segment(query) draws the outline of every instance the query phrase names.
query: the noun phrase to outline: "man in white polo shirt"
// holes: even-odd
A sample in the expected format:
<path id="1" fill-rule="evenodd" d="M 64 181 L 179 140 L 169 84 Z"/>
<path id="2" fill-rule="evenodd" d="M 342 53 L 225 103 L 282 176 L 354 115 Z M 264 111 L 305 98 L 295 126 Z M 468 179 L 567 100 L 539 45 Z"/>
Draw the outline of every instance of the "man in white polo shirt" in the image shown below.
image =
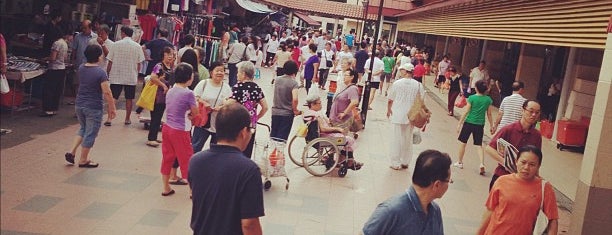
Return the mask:
<path id="1" fill-rule="evenodd" d="M 475 86 L 476 82 L 477 82 L 484 79 L 484 80 L 488 82 L 489 78 L 489 76 L 488 72 L 485 67 L 486 67 L 486 64 L 484 60 L 479 62 L 479 66 L 475 68 L 472 69 L 470 73 L 470 89 L 471 94 L 475 94 L 476 92 Z"/>
<path id="2" fill-rule="evenodd" d="M 114 99 L 118 99 L 123 90 L 126 101 L 126 115 L 124 123 L 126 125 L 132 124 L 130 117 L 132 109 L 133 101 L 135 97 L 135 90 L 137 82 L 140 63 L 145 60 L 144 54 L 142 48 L 139 44 L 132 40 L 133 30 L 129 27 L 121 27 L 121 40 L 115 42 L 110 49 L 107 57 L 108 61 L 108 74 L 111 85 L 111 89 Z M 110 119 L 103 123 L 107 126 L 111 126 Z"/>

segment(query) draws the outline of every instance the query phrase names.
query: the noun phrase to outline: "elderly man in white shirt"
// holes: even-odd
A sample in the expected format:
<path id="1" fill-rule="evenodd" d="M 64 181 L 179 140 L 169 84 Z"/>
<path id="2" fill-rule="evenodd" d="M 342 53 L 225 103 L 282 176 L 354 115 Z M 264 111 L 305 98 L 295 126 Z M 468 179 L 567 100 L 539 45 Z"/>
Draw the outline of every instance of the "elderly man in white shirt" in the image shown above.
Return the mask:
<path id="1" fill-rule="evenodd" d="M 101 68 L 106 71 L 107 71 L 108 67 L 108 61 L 107 57 L 109 52 L 109 49 L 113 43 L 108 37 L 111 31 L 107 24 L 103 24 L 98 27 L 97 33 L 98 37 L 90 39 L 90 40 L 89 44 L 93 44 L 100 45 L 103 50 L 102 58 L 99 62 L 100 68 Z"/>
<path id="2" fill-rule="evenodd" d="M 470 86 L 471 94 L 475 94 L 476 93 L 475 86 L 476 82 L 477 82 L 484 79 L 485 81 L 489 81 L 489 76 L 488 72 L 485 67 L 486 67 L 486 63 L 483 59 L 483 61 L 480 61 L 479 66 L 475 68 L 472 69 L 470 73 Z"/>
<path id="3" fill-rule="evenodd" d="M 380 59 L 382 58 L 384 53 L 379 51 L 378 53 L 377 51 L 377 56 L 374 56 L 374 63 L 372 68 L 371 66 L 370 68 L 371 58 L 366 60 L 364 68 L 365 70 L 365 74 L 369 74 L 371 72 L 372 77 L 370 81 L 371 86 L 371 90 L 368 105 L 368 109 L 371 110 L 371 105 L 374 99 L 375 94 L 378 87 L 380 87 L 381 77 L 381 76 L 384 71 L 384 62 Z"/>
<path id="4" fill-rule="evenodd" d="M 126 101 L 126 115 L 124 123 L 126 125 L 132 124 L 130 117 L 133 104 L 133 100 L 135 97 L 135 89 L 137 84 L 139 67 L 141 62 L 145 60 L 144 54 L 142 48 L 139 44 L 132 40 L 133 29 L 125 26 L 121 28 L 121 35 L 122 39 L 114 43 L 110 49 L 107 57 L 108 61 L 108 68 L 107 70 L 109 77 L 111 89 L 114 99 L 118 99 L 123 90 Z M 109 119 L 104 123 L 107 127 L 111 125 L 110 119 Z"/>
<path id="5" fill-rule="evenodd" d="M 390 147 L 390 168 L 395 170 L 406 169 L 412 158 L 413 132 L 414 127 L 410 122 L 408 118 L 408 113 L 417 98 L 418 93 L 423 99 L 425 96 L 425 91 L 422 84 L 412 78 L 414 67 L 411 63 L 407 63 L 399 67 L 401 79 L 396 80 L 390 89 L 388 96 L 387 116 L 390 120 L 392 124 L 392 133 Z"/>

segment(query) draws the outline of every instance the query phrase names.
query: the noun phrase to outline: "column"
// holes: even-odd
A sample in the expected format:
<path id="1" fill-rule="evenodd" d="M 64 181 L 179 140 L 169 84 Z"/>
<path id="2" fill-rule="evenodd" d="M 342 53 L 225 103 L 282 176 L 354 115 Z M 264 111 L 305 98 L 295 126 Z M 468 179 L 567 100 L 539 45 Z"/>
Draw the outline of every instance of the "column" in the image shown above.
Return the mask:
<path id="1" fill-rule="evenodd" d="M 575 77 L 574 74 L 574 68 L 576 60 L 576 52 L 577 48 L 571 46 L 567 60 L 565 75 L 563 79 L 563 82 L 561 91 L 560 98 L 557 110 L 555 120 L 561 120 L 565 115 L 566 110 L 568 105 L 568 99 L 570 95 L 571 88 L 573 85 Z M 551 140 L 556 141 L 557 132 L 557 128 L 558 122 L 555 122 L 555 126 Z"/>
<path id="2" fill-rule="evenodd" d="M 337 36 L 337 32 L 338 28 L 339 18 L 335 17 L 337 18 L 334 18 L 334 26 L 332 34 L 332 38 L 335 38 Z"/>
<path id="3" fill-rule="evenodd" d="M 487 45 L 488 40 L 483 40 L 482 48 L 481 50 L 480 61 L 485 60 L 485 58 L 484 60 L 485 56 Z"/>
<path id="4" fill-rule="evenodd" d="M 575 201 L 573 207 L 569 234 L 609 234 L 612 229 L 612 212 L 612 170 L 612 138 L 606 135 L 612 131 L 612 67 L 603 65 L 608 65 L 612 64 L 612 16 L 607 30 L 608 34 L 604 55 L 600 72 L 594 107 L 591 119 L 587 140 L 585 152 L 583 157 Z"/>
<path id="5" fill-rule="evenodd" d="M 522 44 L 516 73 L 516 81 L 524 81 L 525 87 L 523 97 L 530 99 L 537 99 L 538 87 L 539 89 L 540 78 L 545 60 L 545 46 L 540 45 L 528 44 Z"/>
<path id="6" fill-rule="evenodd" d="M 450 37 L 448 36 L 446 36 L 446 39 L 444 47 L 444 51 L 443 55 L 446 55 L 448 50 L 448 46 Z"/>

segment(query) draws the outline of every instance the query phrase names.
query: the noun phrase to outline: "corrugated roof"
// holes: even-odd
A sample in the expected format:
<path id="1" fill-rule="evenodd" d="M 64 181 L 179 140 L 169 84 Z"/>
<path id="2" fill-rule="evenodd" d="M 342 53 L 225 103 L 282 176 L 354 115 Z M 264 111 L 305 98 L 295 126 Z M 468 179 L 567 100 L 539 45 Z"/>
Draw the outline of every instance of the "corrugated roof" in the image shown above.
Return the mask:
<path id="1" fill-rule="evenodd" d="M 305 21 L 308 25 L 315 26 L 319 26 L 322 24 L 317 21 L 311 18 L 307 15 L 298 12 L 294 12 L 294 15 L 299 18 Z"/>
<path id="2" fill-rule="evenodd" d="M 324 0 L 260 0 L 260 2 L 272 4 L 279 6 L 284 7 L 295 10 L 317 14 L 323 16 L 334 18 L 335 17 L 340 17 L 358 19 L 362 19 L 364 16 L 364 6 L 344 3 L 330 1 Z M 376 20 L 376 15 L 369 12 L 367 18 Z"/>

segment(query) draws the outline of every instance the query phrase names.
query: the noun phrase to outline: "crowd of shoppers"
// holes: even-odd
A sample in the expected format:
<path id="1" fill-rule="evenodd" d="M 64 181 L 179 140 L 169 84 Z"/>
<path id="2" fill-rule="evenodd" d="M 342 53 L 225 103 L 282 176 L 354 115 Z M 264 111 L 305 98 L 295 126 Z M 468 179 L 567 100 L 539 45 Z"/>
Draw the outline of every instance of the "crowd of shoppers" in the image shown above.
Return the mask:
<path id="1" fill-rule="evenodd" d="M 320 89 L 327 89 L 329 72 L 337 72 L 337 87 L 327 116 L 319 112 L 323 109 L 320 94 L 309 94 L 305 102 L 308 109 L 304 115 L 317 120 L 320 136 L 325 137 L 344 137 L 347 144 L 340 154 L 348 159 L 348 169 L 359 170 L 364 164 L 355 160 L 356 139 L 347 134 L 347 127 L 352 124 L 361 96 L 358 86 L 367 73 L 373 89 L 368 104 L 372 104 L 377 89 L 384 90 L 388 100 L 386 114 L 393 126 L 389 153 L 391 170 L 407 169 L 412 160 L 414 125 L 409 121 L 408 112 L 418 99 L 426 96 L 423 82 L 428 56 L 415 47 L 393 48 L 382 42 L 374 57 L 367 42 L 356 43 L 353 34 L 347 35 L 339 46 L 325 33 L 314 33 L 310 39 L 294 40 L 286 33 L 279 39 L 274 33 L 263 50 L 258 38 L 238 37 L 236 32 L 231 33 L 228 55 L 229 82 L 225 80 L 225 62 L 213 62 L 208 70 L 201 62 L 204 49 L 193 46 L 191 34 L 185 37 L 186 46 L 177 51 L 171 46 L 164 46 L 164 37 L 142 47 L 131 40 L 132 33 L 129 27 L 122 27 L 122 39 L 114 43 L 108 39 L 108 31 L 101 26 L 96 39 L 82 51 L 86 62 L 78 68 L 79 87 L 75 108 L 80 127 L 71 149 L 65 155 L 65 160 L 84 168 L 99 167 L 89 156 L 102 122 L 104 99 L 108 105 L 107 124 L 116 116 L 115 101 L 123 90 L 127 103 L 134 99 L 138 65 L 145 60 L 143 49 L 149 49 L 158 62 L 151 66 L 149 82 L 158 86 L 146 144 L 153 147 L 161 146 L 162 197 L 176 193 L 170 185 L 189 185 L 193 202 L 191 227 L 197 233 L 229 234 L 252 231 L 261 234 L 260 216 L 264 216 L 263 196 L 259 170 L 251 159 L 258 121 L 267 114 L 268 106 L 263 90 L 255 81 L 256 69 L 263 64 L 256 58 L 264 49 L 267 53 L 266 66 L 276 66 L 270 137 L 286 141 L 292 128 L 294 117 L 303 113 L 299 110 L 300 77 L 304 78 L 307 92 L 315 81 Z M 540 133 L 533 128 L 540 115 L 540 103 L 521 97 L 524 85 L 519 81 L 513 84 L 514 94 L 503 100 L 499 115 L 494 123 L 491 114 L 492 101 L 488 94 L 488 77 L 484 60 L 466 76 L 457 71 L 445 55 L 438 67 L 436 85 L 449 84 L 448 114 L 454 116 L 454 100 L 461 95 L 467 98 L 467 105 L 457 127 L 460 144 L 458 160 L 454 165 L 448 155 L 435 150 L 422 151 L 416 160 L 412 177 L 412 184 L 405 193 L 381 203 L 363 227 L 363 234 L 395 234 L 413 231 L 430 234 L 443 234 L 440 208 L 433 200 L 443 197 L 451 181 L 450 165 L 463 169 L 463 157 L 468 138 L 472 135 L 480 158 L 480 173 L 485 174 L 484 157 L 485 152 L 499 163 L 491 180 L 485 214 L 479 234 L 503 234 L 515 229 L 527 234 L 533 227 L 534 216 L 540 205 L 534 201 L 520 204 L 529 196 L 544 202 L 544 212 L 549 219 L 549 234 L 556 234 L 558 214 L 552 186 L 537 174 L 542 162 Z M 503 139 L 519 149 L 515 173 L 502 166 L 503 158 L 497 150 L 497 141 Z M 50 60 L 61 70 L 61 57 L 70 34 L 66 34 L 52 43 Z M 192 126 L 192 121 L 199 113 L 198 103 L 210 108 L 210 118 L 206 126 Z M 496 134 L 488 146 L 482 146 L 486 117 L 491 125 L 491 134 Z M 126 103 L 125 125 L 130 124 L 131 104 Z M 519 216 L 525 220 L 509 220 L 505 215 Z M 358 44 L 360 49 L 353 55 L 352 47 Z M 76 160 L 77 148 L 81 146 L 80 158 Z M 108 60 L 108 66 L 101 67 L 101 60 Z M 203 149 L 209 138 L 211 148 Z M 52 115 L 53 109 L 45 110 L 46 115 Z M 181 178 L 176 175 L 176 168 L 180 168 Z M 162 125 L 162 139 L 157 138 Z M 517 187 L 527 194 L 517 194 Z M 89 23 L 84 21 L 83 28 L 89 27 Z M 167 121 L 162 124 L 164 114 Z"/>

